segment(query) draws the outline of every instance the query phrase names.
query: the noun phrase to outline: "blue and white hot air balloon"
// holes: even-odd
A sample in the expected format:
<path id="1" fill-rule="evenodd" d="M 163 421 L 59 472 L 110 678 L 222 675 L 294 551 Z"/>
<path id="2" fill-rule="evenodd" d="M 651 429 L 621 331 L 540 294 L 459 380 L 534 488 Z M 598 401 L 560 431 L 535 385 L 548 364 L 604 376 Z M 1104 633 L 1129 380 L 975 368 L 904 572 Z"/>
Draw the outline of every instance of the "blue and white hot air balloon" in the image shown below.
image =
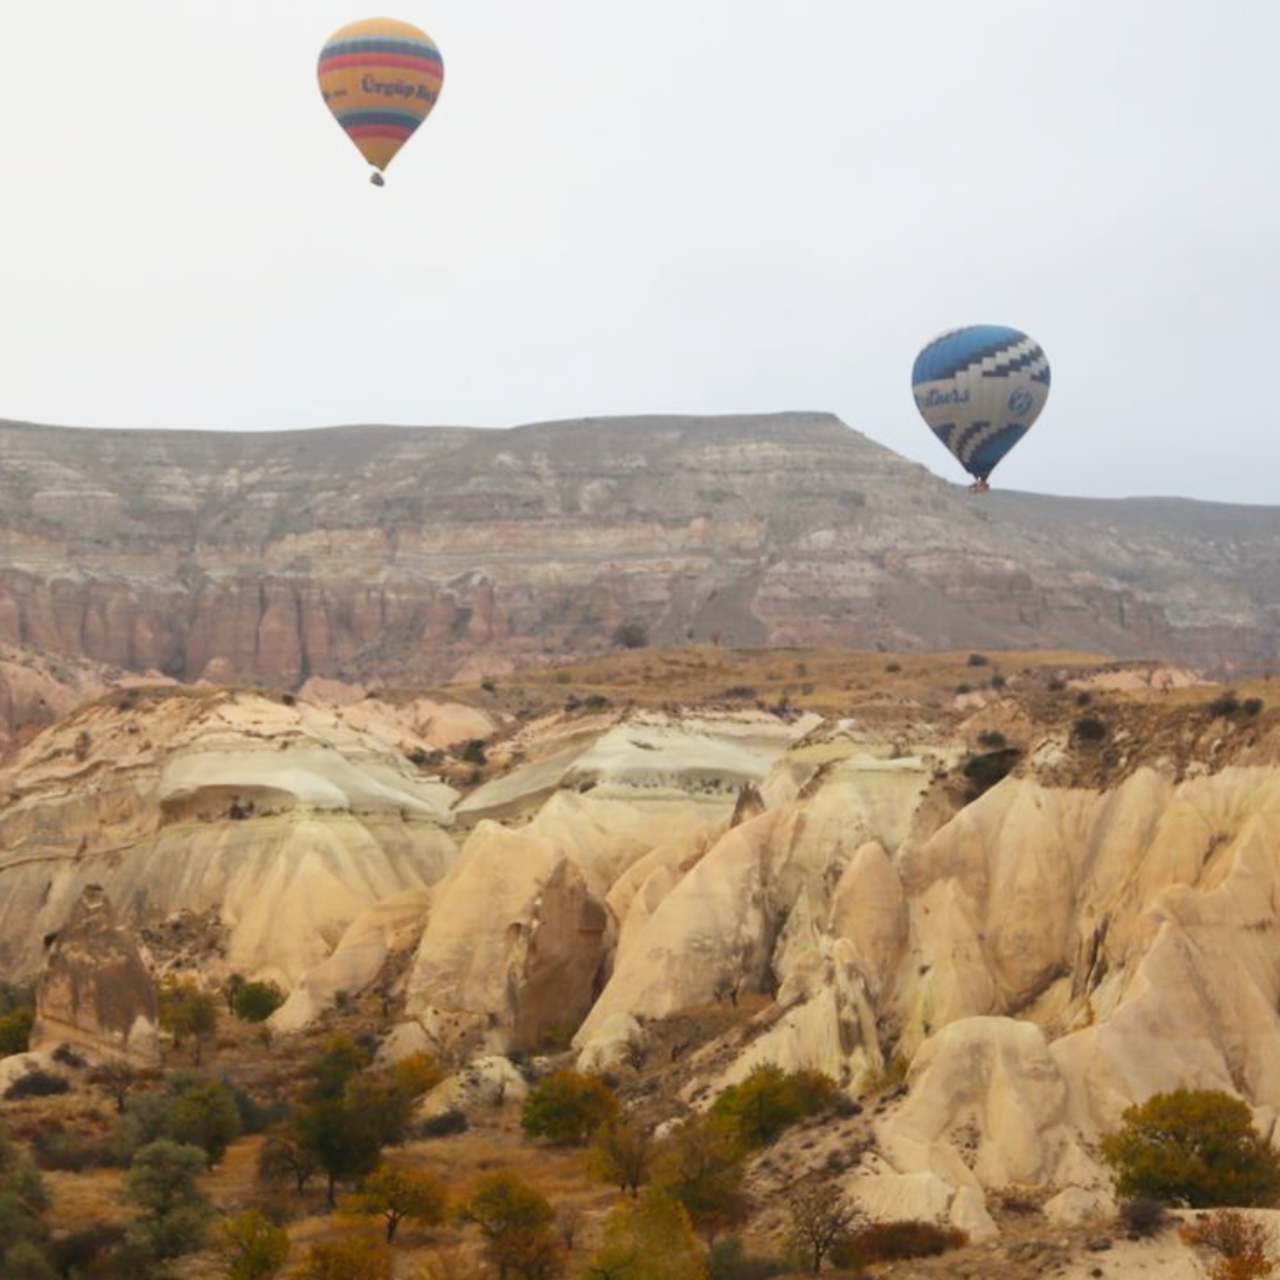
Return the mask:
<path id="1" fill-rule="evenodd" d="M 912 374 L 913 391 L 918 409 L 933 432 L 974 478 L 973 492 L 986 491 L 989 474 L 1034 424 L 1045 404 L 1050 386 L 1050 367 L 1044 352 L 1034 340 L 1014 328 L 991 325 L 975 325 L 946 332 L 931 342 L 917 355 Z"/>

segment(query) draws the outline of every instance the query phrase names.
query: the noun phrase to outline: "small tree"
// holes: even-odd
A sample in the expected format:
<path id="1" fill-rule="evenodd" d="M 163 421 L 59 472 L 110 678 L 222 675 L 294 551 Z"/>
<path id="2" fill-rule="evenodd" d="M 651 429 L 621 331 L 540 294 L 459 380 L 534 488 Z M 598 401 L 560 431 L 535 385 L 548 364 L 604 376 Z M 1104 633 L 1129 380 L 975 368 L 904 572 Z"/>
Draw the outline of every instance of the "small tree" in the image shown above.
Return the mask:
<path id="1" fill-rule="evenodd" d="M 111 1059 L 94 1070 L 89 1077 L 92 1082 L 98 1084 L 115 1102 L 117 1114 L 123 1115 L 129 1093 L 137 1079 L 137 1073 L 129 1063 L 121 1059 Z"/>
<path id="2" fill-rule="evenodd" d="M 770 1063 L 756 1066 L 742 1083 L 724 1090 L 713 1105 L 712 1113 L 727 1119 L 744 1143 L 753 1148 L 773 1143 L 783 1130 L 804 1117 L 819 1113 L 830 1106 L 837 1091 L 834 1082 L 820 1073 L 807 1071 L 787 1073 Z"/>
<path id="3" fill-rule="evenodd" d="M 543 1137 L 559 1146 L 580 1146 L 588 1142 L 597 1129 L 615 1119 L 619 1110 L 617 1098 L 600 1077 L 584 1075 L 570 1069 L 550 1074 L 530 1092 L 524 1104 L 521 1122 L 523 1129 L 532 1136 Z"/>
<path id="4" fill-rule="evenodd" d="M 1154 1096 L 1145 1103 L 1125 1110 L 1121 1129 L 1104 1136 L 1099 1147 L 1104 1160 L 1112 1167 L 1118 1197 L 1147 1196 L 1188 1207 L 1265 1206 L 1280 1200 L 1280 1155 L 1253 1126 L 1251 1111 L 1243 1101 L 1222 1092 L 1179 1090 Z"/>
<path id="5" fill-rule="evenodd" d="M 221 1230 L 221 1250 L 229 1261 L 228 1280 L 269 1280 L 283 1268 L 289 1254 L 289 1241 L 287 1233 L 258 1212 L 250 1210 L 225 1220 Z"/>
<path id="6" fill-rule="evenodd" d="M 707 1116 L 689 1120 L 678 1129 L 660 1153 L 655 1182 L 673 1196 L 686 1210 L 695 1228 L 710 1239 L 746 1217 L 747 1206 L 744 1184 L 745 1173 L 743 1145 L 733 1129 L 723 1118 Z"/>
<path id="7" fill-rule="evenodd" d="M 563 1266 L 563 1244 L 555 1226 L 555 1213 L 544 1196 L 510 1172 L 503 1171 L 488 1176 L 480 1183 L 467 1206 L 467 1216 L 477 1225 L 484 1240 L 486 1256 L 498 1272 L 499 1280 L 516 1277 L 520 1280 L 548 1280 L 560 1274 Z"/>
<path id="8" fill-rule="evenodd" d="M 848 1238 L 857 1216 L 857 1210 L 845 1199 L 837 1186 L 827 1183 L 800 1187 L 789 1195 L 787 1204 L 790 1221 L 788 1243 L 797 1260 L 813 1275 L 819 1274 L 823 1262 L 831 1251 Z"/>
<path id="9" fill-rule="evenodd" d="M 706 1280 L 707 1272 L 702 1249 L 684 1208 L 666 1193 L 649 1188 L 637 1202 L 620 1202 L 611 1213 L 605 1227 L 603 1245 L 590 1261 L 584 1273 L 585 1280 Z"/>
<path id="10" fill-rule="evenodd" d="M 382 1144 L 379 1117 L 367 1108 L 351 1106 L 342 1098 L 317 1100 L 297 1118 L 296 1129 L 299 1144 L 318 1164 L 327 1176 L 327 1205 L 332 1209 L 336 1205 L 336 1183 L 360 1178 L 373 1171 L 378 1162 Z"/>
<path id="11" fill-rule="evenodd" d="M 616 1185 L 621 1192 L 629 1192 L 633 1199 L 638 1198 L 641 1186 L 648 1181 L 654 1153 L 654 1145 L 650 1135 L 625 1119 L 616 1119 L 602 1125 L 596 1130 L 589 1159 L 590 1171 L 600 1181 Z"/>
<path id="12" fill-rule="evenodd" d="M 172 1036 L 174 1048 L 178 1051 L 187 1040 L 192 1043 L 192 1062 L 198 1065 L 202 1059 L 204 1045 L 216 1034 L 219 1013 L 217 1000 L 213 994 L 202 990 L 189 980 L 170 982 L 162 986 L 159 993 L 159 1020 L 161 1028 Z"/>
<path id="13" fill-rule="evenodd" d="M 308 1091 L 309 1100 L 341 1097 L 349 1081 L 368 1065 L 370 1058 L 369 1052 L 345 1035 L 336 1035 L 329 1038 L 319 1056 L 311 1062 L 308 1072 L 313 1082 Z"/>
<path id="14" fill-rule="evenodd" d="M 346 1203 L 352 1212 L 382 1217 L 386 1222 L 386 1243 L 392 1244 L 399 1224 L 406 1219 L 424 1225 L 437 1225 L 444 1221 L 448 1193 L 440 1180 L 429 1173 L 400 1169 L 384 1164 L 374 1171 L 363 1183 L 358 1193 Z"/>
<path id="15" fill-rule="evenodd" d="M 60 1280 L 59 1273 L 41 1248 L 28 1240 L 15 1244 L 4 1250 L 0 1257 L 3 1261 L 3 1273 L 6 1280 Z"/>
<path id="16" fill-rule="evenodd" d="M 401 1059 L 394 1064 L 391 1073 L 393 1086 L 409 1101 L 413 1102 L 432 1089 L 445 1078 L 445 1070 L 435 1057 L 426 1053 L 417 1053 Z"/>
<path id="17" fill-rule="evenodd" d="M 124 1199 L 141 1211 L 130 1234 L 145 1245 L 151 1256 L 161 1259 L 177 1257 L 201 1248 L 212 1209 L 197 1180 L 206 1167 L 206 1155 L 200 1148 L 163 1140 L 142 1148 L 136 1155 L 125 1183 Z"/>
<path id="18" fill-rule="evenodd" d="M 0 1057 L 23 1053 L 28 1050 L 30 1034 L 34 1025 L 35 1011 L 32 1006 L 21 1006 L 0 1017 Z"/>
<path id="19" fill-rule="evenodd" d="M 234 1014 L 236 998 L 243 989 L 247 980 L 239 972 L 230 974 L 222 987 L 222 993 L 228 1012 Z"/>
<path id="20" fill-rule="evenodd" d="M 259 1154 L 258 1173 L 260 1180 L 270 1183 L 288 1179 L 294 1183 L 299 1197 L 304 1194 L 306 1185 L 321 1169 L 320 1161 L 313 1150 L 304 1143 L 295 1125 L 284 1125 L 268 1134 Z"/>
<path id="21" fill-rule="evenodd" d="M 235 1096 L 227 1085 L 217 1081 L 205 1081 L 186 1088 L 174 1098 L 170 1111 L 169 1134 L 177 1142 L 203 1148 L 211 1165 L 219 1163 L 230 1144 L 241 1132 L 240 1115 Z"/>
<path id="22" fill-rule="evenodd" d="M 254 981 L 242 984 L 231 999 L 232 1009 L 235 1015 L 243 1020 L 255 1023 L 265 1022 L 284 1002 L 285 996 L 279 986 L 273 982 Z"/>
<path id="23" fill-rule="evenodd" d="M 29 1158 L 10 1143 L 4 1131 L 0 1129 L 0 1260 L 8 1263 L 12 1254 L 24 1244 L 36 1248 L 46 1239 L 47 1233 L 43 1218 L 50 1202 L 42 1177 Z"/>

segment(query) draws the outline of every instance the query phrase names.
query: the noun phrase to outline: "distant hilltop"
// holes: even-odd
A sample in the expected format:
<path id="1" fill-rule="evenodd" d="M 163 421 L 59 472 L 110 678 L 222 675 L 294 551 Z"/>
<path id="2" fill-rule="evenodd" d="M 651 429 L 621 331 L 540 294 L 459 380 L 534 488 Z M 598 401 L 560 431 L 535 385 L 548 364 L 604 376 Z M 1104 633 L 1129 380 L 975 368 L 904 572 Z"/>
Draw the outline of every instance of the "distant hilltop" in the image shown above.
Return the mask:
<path id="1" fill-rule="evenodd" d="M 745 646 L 834 645 L 904 650 L 1049 646 L 1183 661 L 1217 674 L 1271 669 L 1280 628 L 1280 510 L 1162 499 L 1082 500 L 997 491 L 978 500 L 821 412 L 755 416 L 586 419 L 501 430 L 359 426 L 281 433 L 85 430 L 0 422 L 0 644 L 137 671 L 293 687 L 312 676 L 403 681 L 474 677 L 631 643 L 710 642 Z"/>

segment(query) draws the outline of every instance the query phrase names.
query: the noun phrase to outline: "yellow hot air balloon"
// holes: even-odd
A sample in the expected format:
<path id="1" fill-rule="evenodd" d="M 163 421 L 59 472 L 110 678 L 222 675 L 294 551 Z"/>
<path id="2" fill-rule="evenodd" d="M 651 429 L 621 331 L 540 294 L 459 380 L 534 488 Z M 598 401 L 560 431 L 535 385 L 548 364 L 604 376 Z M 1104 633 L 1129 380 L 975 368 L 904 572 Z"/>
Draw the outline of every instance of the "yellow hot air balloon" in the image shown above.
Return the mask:
<path id="1" fill-rule="evenodd" d="M 434 107 L 443 82 L 443 62 L 439 51 L 428 35 L 408 23 L 382 18 L 356 22 L 334 32 L 321 51 L 318 68 L 319 86 L 328 108 L 374 170 L 372 181 L 382 186 L 381 173 Z"/>

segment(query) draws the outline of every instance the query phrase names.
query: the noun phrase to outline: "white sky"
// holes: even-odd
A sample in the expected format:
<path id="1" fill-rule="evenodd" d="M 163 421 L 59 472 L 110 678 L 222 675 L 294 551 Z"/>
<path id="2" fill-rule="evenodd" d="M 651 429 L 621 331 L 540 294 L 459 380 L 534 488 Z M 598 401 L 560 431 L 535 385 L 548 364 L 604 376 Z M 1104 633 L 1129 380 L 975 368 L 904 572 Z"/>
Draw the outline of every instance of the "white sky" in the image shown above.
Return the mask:
<path id="1" fill-rule="evenodd" d="M 1166 494 L 1280 504 L 1280 420 L 1270 378 L 1280 333 L 1280 4 L 1261 0 L 402 0 L 384 12 L 424 27 L 442 48 L 447 76 L 439 107 L 392 165 L 382 191 L 321 103 L 313 72 L 319 47 L 336 26 L 384 11 L 330 0 L 2 0 L 0 17 L 0 416 L 88 426 L 278 429 L 357 422 L 502 426 L 561 417 L 659 412 L 722 413 L 821 408 L 956 482 L 966 478 L 915 414 L 908 378 L 917 349 L 940 330 L 973 321 L 1012 324 L 1039 339 L 1053 363 L 1054 389 L 1040 423 L 995 475 L 998 486 L 1090 495 Z"/>

